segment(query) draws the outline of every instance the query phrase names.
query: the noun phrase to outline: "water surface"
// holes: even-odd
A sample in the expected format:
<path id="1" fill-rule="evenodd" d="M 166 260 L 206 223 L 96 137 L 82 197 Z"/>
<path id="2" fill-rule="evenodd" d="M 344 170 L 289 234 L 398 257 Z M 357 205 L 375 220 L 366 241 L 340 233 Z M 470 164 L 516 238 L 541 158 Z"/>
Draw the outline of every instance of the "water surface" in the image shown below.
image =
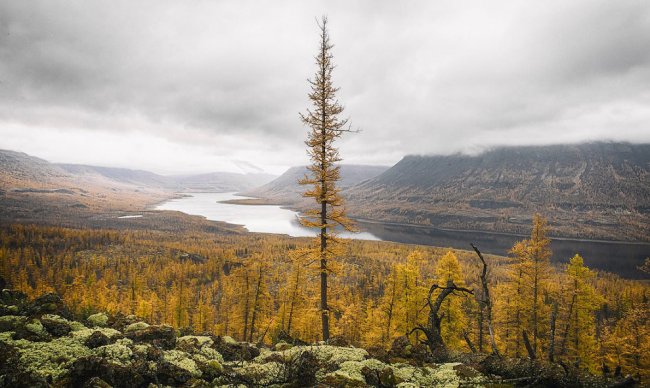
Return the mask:
<path id="1" fill-rule="evenodd" d="M 155 207 L 159 210 L 173 210 L 206 217 L 207 219 L 241 225 L 252 232 L 285 234 L 296 237 L 315 236 L 317 231 L 300 226 L 297 212 L 272 205 L 246 205 L 222 203 L 219 201 L 247 198 L 229 193 L 189 193 L 186 197 L 171 200 Z M 379 240 L 471 250 L 470 243 L 474 243 L 482 252 L 505 256 L 514 243 L 526 237 L 492 232 L 443 230 L 436 228 L 377 222 L 358 222 L 358 226 L 362 229 L 361 233 L 342 233 L 341 237 L 370 240 Z M 650 257 L 650 243 L 609 242 L 568 239 L 552 239 L 553 262 L 566 264 L 575 253 L 582 255 L 587 266 L 616 273 L 626 278 L 650 278 L 637 269 L 646 257 Z"/>
<path id="2" fill-rule="evenodd" d="M 299 224 L 297 212 L 274 205 L 246 205 L 223 203 L 221 201 L 236 199 L 249 198 L 242 196 L 237 196 L 233 193 L 187 193 L 186 197 L 171 200 L 157 206 L 156 210 L 171 210 L 180 211 L 188 214 L 204 216 L 209 220 L 226 222 L 243 226 L 251 232 L 285 234 L 295 237 L 317 236 L 314 229 L 306 228 Z M 340 237 L 368 240 L 380 240 L 369 232 L 349 233 L 340 233 Z"/>

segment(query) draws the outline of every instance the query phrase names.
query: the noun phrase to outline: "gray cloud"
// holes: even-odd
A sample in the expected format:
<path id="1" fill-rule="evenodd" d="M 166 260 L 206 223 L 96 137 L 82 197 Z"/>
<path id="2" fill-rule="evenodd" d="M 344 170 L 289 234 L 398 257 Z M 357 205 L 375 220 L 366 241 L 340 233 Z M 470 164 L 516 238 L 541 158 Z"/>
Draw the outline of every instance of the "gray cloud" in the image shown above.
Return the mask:
<path id="1" fill-rule="evenodd" d="M 341 141 L 343 159 L 357 163 L 395 163 L 403 154 L 469 152 L 499 144 L 541 144 L 595 140 L 650 141 L 650 50 L 650 3 L 638 1 L 464 2 L 323 2 L 210 2 L 122 1 L 24 2 L 0 1 L 0 148 L 23 147 L 55 161 L 83 161 L 116 165 L 130 163 L 160 171 L 175 171 L 228 160 L 247 160 L 275 171 L 306 160 L 302 142 L 306 132 L 296 114 L 308 107 L 306 78 L 314 72 L 313 56 L 318 43 L 314 16 L 329 14 L 336 63 L 335 82 L 341 88 L 340 97 L 354 126 L 364 130 Z M 187 167 L 177 165 L 183 161 L 148 151 L 149 160 L 124 158 L 124 151 L 110 153 L 111 147 L 123 147 L 131 134 L 156 144 L 171 144 L 169 149 L 186 155 Z M 73 147 L 75 136 L 89 140 L 82 146 L 108 152 L 83 152 Z M 221 166 L 209 165 L 204 170 L 217 170 Z"/>

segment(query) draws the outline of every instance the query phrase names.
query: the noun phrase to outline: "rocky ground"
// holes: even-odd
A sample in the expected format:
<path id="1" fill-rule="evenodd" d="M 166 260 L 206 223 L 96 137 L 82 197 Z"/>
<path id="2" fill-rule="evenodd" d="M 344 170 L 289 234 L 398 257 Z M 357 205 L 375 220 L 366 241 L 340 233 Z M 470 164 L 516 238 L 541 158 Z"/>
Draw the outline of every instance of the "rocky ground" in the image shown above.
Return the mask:
<path id="1" fill-rule="evenodd" d="M 562 383 L 560 371 L 531 370 L 531 365 L 515 362 L 496 362 L 489 356 L 468 356 L 466 362 L 436 364 L 427 359 L 427 351 L 420 345 L 411 345 L 405 337 L 394 342 L 392 350 L 355 348 L 334 340 L 327 344 L 309 345 L 280 341 L 271 348 L 237 341 L 227 336 L 195 335 L 164 325 L 150 325 L 133 316 L 94 314 L 81 321 L 73 320 L 61 299 L 56 294 L 47 294 L 31 301 L 21 292 L 4 289 L 0 295 L 0 387 L 149 387 L 172 386 L 197 387 L 408 387 L 508 386 L 519 383 L 541 385 Z M 485 371 L 499 371 L 503 378 Z"/>

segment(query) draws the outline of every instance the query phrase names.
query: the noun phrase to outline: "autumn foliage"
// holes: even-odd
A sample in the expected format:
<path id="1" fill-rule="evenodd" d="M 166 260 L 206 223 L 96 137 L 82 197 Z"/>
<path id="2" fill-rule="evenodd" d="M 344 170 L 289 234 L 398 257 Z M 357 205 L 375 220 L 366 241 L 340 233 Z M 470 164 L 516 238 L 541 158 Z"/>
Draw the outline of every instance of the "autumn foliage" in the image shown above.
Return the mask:
<path id="1" fill-rule="evenodd" d="M 0 275 L 7 283 L 5 287 L 17 288 L 33 296 L 52 291 L 61 295 L 74 313 L 83 318 L 97 311 L 137 315 L 153 323 L 166 323 L 178 327 L 192 327 L 195 331 L 230 335 L 242 341 L 272 343 L 282 336 L 313 343 L 321 339 L 318 273 L 309 269 L 303 254 L 310 246 L 310 240 L 271 235 L 149 232 L 141 231 L 84 230 L 15 225 L 0 229 Z M 543 235 L 544 222 L 540 219 L 530 238 L 516 245 L 510 258 L 486 255 L 497 346 L 504 357 L 528 356 L 520 334 L 525 329 L 538 359 L 552 359 L 595 373 L 605 371 L 611 375 L 619 365 L 623 371 L 647 379 L 650 368 L 648 285 L 588 269 L 578 254 L 566 264 L 555 266 L 549 263 Z M 484 306 L 477 302 L 482 267 L 474 252 L 371 241 L 348 241 L 338 257 L 336 270 L 331 273 L 331 334 L 357 346 L 389 348 L 396 338 L 409 334 L 412 343 L 422 339 L 422 333 L 411 331 L 416 324 L 426 324 L 425 297 L 430 286 L 450 278 L 457 284 L 474 290 L 476 295 L 452 294 L 443 302 L 441 329 L 445 344 L 454 352 L 471 352 L 466 337 L 478 351 L 490 353 Z"/>

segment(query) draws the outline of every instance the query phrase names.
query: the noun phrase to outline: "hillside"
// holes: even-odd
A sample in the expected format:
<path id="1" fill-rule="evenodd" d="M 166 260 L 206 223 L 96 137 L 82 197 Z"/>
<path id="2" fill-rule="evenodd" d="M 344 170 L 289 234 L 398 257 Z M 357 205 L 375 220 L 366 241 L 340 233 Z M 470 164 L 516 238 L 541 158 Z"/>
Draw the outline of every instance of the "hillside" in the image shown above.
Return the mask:
<path id="1" fill-rule="evenodd" d="M 301 179 L 308 173 L 306 166 L 296 166 L 289 169 L 279 177 L 268 183 L 254 189 L 243 192 L 242 194 L 248 196 L 266 199 L 275 204 L 297 206 L 301 203 L 302 199 L 301 193 L 306 189 L 297 183 Z M 377 176 L 386 171 L 389 167 L 383 166 L 357 165 L 344 165 L 341 165 L 341 179 L 338 184 L 342 188 L 348 188 L 366 181 Z"/>
<path id="2" fill-rule="evenodd" d="M 0 149 L 0 221 L 5 224 L 14 222 L 79 226 L 159 228 L 170 230 L 187 227 L 215 228 L 228 232 L 241 229 L 220 223 L 209 222 L 199 217 L 188 216 L 177 212 L 156 212 L 147 210 L 154 205 L 175 196 L 178 191 L 236 191 L 250 187 L 274 177 L 266 174 L 243 174 L 219 173 L 190 176 L 164 176 L 146 171 L 70 164 L 56 164 L 19 152 Z M 139 215 L 139 219 L 120 219 L 119 217 L 135 213 Z"/>
<path id="3" fill-rule="evenodd" d="M 590 144 L 525 147 L 505 147 L 492 150 L 476 156 L 459 155 L 441 156 L 407 156 L 394 166 L 376 177 L 344 191 L 352 216 L 366 219 L 432 225 L 445 228 L 499 231 L 513 233 L 525 233 L 533 212 L 541 212 L 549 218 L 552 234 L 573 237 L 648 241 L 650 233 L 650 146 L 615 143 L 592 143 Z"/>
<path id="4" fill-rule="evenodd" d="M 225 172 L 217 172 L 202 174 L 165 176 L 142 170 L 70 164 L 56 164 L 66 172 L 74 175 L 87 177 L 96 176 L 104 177 L 117 182 L 143 187 L 164 189 L 174 191 L 197 192 L 222 192 L 246 190 L 267 182 L 273 179 L 274 175 L 259 173 L 250 173 L 246 174 Z"/>

